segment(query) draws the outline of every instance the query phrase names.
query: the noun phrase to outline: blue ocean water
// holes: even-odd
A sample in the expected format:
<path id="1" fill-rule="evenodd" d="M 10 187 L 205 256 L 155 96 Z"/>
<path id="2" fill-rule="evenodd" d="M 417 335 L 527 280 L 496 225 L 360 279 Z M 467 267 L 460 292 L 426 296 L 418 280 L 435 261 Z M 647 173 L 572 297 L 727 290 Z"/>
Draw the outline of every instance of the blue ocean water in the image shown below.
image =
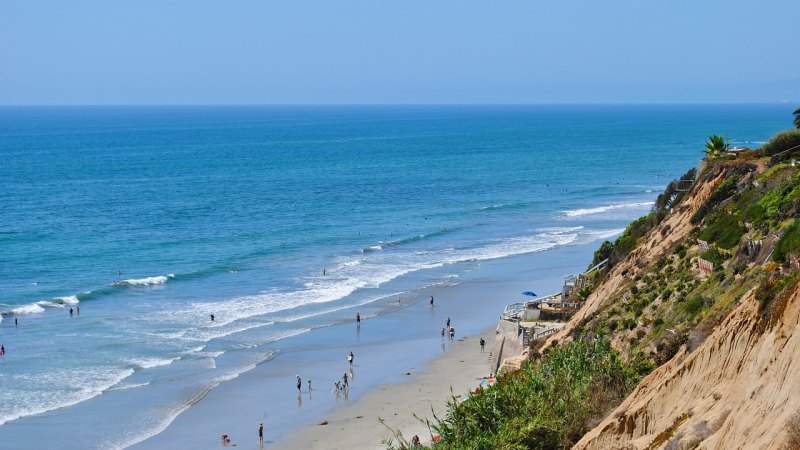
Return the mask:
<path id="1" fill-rule="evenodd" d="M 646 212 L 666 183 L 696 164 L 709 133 L 725 134 L 738 145 L 754 147 L 790 124 L 791 113 L 785 105 L 604 106 L 166 107 L 0 107 L 0 340 L 9 352 L 0 362 L 0 428 L 29 420 L 34 427 L 47 411 L 85 414 L 114 446 L 134 442 L 159 430 L 181 410 L 138 407 L 137 398 L 160 398 L 187 405 L 209 388 L 275 356 L 282 339 L 350 317 L 353 306 L 376 304 L 388 298 L 416 296 L 423 287 L 457 283 L 458 275 L 487 260 L 590 242 L 615 235 L 632 219 Z M 104 422 L 97 409 L 85 408 L 103 392 L 128 391 L 126 424 Z"/>

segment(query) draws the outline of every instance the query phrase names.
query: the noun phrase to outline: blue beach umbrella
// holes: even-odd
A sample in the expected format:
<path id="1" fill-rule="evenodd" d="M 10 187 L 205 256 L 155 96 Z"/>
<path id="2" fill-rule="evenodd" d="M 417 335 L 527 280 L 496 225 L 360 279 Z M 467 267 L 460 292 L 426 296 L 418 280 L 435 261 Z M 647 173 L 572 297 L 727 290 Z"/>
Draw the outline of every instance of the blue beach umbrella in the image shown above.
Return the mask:
<path id="1" fill-rule="evenodd" d="M 538 295 L 531 291 L 526 291 L 521 294 L 534 297 Z"/>

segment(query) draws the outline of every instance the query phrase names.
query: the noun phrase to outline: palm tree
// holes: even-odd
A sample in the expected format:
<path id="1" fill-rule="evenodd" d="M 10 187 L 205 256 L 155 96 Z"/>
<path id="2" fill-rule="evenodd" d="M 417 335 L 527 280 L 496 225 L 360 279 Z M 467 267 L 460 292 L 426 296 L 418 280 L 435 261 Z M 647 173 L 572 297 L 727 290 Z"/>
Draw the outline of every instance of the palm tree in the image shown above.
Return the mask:
<path id="1" fill-rule="evenodd" d="M 793 112 L 794 118 L 793 122 L 796 127 L 796 128 L 800 129 L 800 108 L 798 108 Z"/>
<path id="2" fill-rule="evenodd" d="M 713 135 L 709 137 L 706 143 L 705 151 L 708 156 L 718 156 L 722 152 L 727 151 L 727 144 L 723 136 L 719 135 Z"/>

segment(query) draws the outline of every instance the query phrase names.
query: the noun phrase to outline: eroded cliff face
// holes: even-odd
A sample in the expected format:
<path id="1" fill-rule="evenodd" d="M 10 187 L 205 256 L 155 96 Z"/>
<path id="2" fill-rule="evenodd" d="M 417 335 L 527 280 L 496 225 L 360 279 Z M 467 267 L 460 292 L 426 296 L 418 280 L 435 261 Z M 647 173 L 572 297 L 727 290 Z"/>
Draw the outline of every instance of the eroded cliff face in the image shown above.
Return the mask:
<path id="1" fill-rule="evenodd" d="M 633 278 L 648 271 L 653 262 L 666 257 L 675 245 L 686 240 L 693 229 L 690 220 L 692 216 L 708 198 L 716 187 L 725 179 L 726 175 L 725 171 L 721 171 L 694 188 L 683 202 L 663 221 L 645 237 L 644 241 L 619 264 L 613 268 L 604 282 L 588 296 L 584 305 L 561 331 L 551 336 L 543 346 L 543 349 L 570 336 L 576 326 L 593 314 L 623 289 L 627 287 Z"/>
<path id="2" fill-rule="evenodd" d="M 792 449 L 788 442 L 790 420 L 800 409 L 800 285 L 796 280 L 783 292 L 780 309 L 765 312 L 763 298 L 759 300 L 756 294 L 759 285 L 754 278 L 742 278 L 728 268 L 703 279 L 743 285 L 737 299 L 721 310 L 720 318 L 701 333 L 703 338 L 682 346 L 674 356 L 643 379 L 625 401 L 580 440 L 575 449 L 663 448 L 752 449 Z M 549 339 L 542 348 L 562 343 L 602 322 L 610 309 L 619 308 L 619 304 L 643 276 L 653 276 L 653 269 L 661 260 L 671 260 L 677 245 L 693 245 L 697 255 L 693 233 L 698 227 L 690 220 L 732 172 L 720 168 L 705 175 L 667 217 L 639 241 L 638 246 L 611 270 L 564 329 Z M 752 186 L 756 177 L 767 168 L 761 163 L 751 172 L 739 177 L 740 193 L 747 186 Z M 630 333 L 611 333 L 612 344 L 624 353 L 632 348 L 629 343 Z M 640 320 L 637 328 L 650 333 L 655 316 Z M 749 264 L 765 276 L 764 260 Z M 764 236 L 771 246 L 777 236 L 771 231 Z M 703 325 L 699 321 L 685 324 L 684 331 Z"/>
<path id="3" fill-rule="evenodd" d="M 751 293 L 740 304 L 713 332 L 700 347 L 689 354 L 685 348 L 670 361 L 644 378 L 628 398 L 606 419 L 583 437 L 574 449 L 638 448 L 765 449 L 787 449 L 787 423 L 800 407 L 800 284 L 796 284 L 786 303 L 786 307 L 771 328 L 763 329 L 758 303 Z"/>

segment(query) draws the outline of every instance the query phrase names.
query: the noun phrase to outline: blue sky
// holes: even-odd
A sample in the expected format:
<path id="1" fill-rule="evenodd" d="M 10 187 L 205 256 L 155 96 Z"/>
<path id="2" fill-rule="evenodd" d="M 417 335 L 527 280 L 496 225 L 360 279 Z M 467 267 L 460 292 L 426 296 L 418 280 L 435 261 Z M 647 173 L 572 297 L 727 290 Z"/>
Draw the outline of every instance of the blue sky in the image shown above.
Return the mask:
<path id="1" fill-rule="evenodd" d="M 0 0 L 0 104 L 153 104 L 516 103 L 719 102 L 800 102 L 800 51 L 796 38 L 800 1 L 596 1 L 349 0 L 309 0 L 162 1 L 140 0 L 68 1 Z"/>

